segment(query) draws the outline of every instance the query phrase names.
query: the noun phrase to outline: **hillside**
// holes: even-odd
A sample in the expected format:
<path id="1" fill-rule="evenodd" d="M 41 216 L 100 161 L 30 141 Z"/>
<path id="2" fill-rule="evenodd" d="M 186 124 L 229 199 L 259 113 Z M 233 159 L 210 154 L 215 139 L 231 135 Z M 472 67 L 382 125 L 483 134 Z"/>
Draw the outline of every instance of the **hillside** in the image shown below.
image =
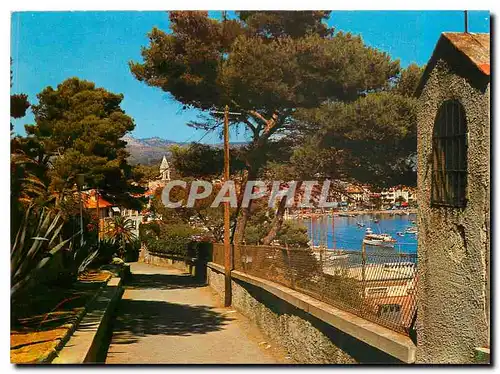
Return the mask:
<path id="1" fill-rule="evenodd" d="M 149 165 L 159 163 L 164 155 L 169 155 L 168 147 L 173 144 L 183 144 L 173 141 L 157 137 L 137 139 L 131 136 L 126 136 L 122 138 L 127 142 L 126 150 L 131 154 L 128 160 L 131 164 L 142 164 Z"/>
<path id="2" fill-rule="evenodd" d="M 184 145 L 189 144 L 156 137 L 146 138 L 137 138 L 128 135 L 122 138 L 127 142 L 126 150 L 131 154 L 128 160 L 131 165 L 140 164 L 148 165 L 160 163 L 164 154 L 168 158 L 170 154 L 168 147 L 174 144 Z M 230 147 L 239 147 L 244 146 L 247 142 L 232 142 Z M 212 146 L 219 147 L 223 147 L 223 143 L 219 143 Z"/>

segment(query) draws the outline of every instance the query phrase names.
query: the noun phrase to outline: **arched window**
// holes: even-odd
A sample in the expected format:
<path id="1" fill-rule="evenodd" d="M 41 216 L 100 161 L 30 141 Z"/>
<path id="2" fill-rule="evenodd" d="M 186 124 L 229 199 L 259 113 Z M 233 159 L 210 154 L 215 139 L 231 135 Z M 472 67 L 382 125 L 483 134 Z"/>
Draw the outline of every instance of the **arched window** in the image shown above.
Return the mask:
<path id="1" fill-rule="evenodd" d="M 433 134 L 433 156 L 432 189 L 431 204 L 437 206 L 465 207 L 466 203 L 467 167 L 467 131 L 465 111 L 461 103 L 455 100 L 450 100 L 444 102 L 441 106 L 436 117 Z"/>

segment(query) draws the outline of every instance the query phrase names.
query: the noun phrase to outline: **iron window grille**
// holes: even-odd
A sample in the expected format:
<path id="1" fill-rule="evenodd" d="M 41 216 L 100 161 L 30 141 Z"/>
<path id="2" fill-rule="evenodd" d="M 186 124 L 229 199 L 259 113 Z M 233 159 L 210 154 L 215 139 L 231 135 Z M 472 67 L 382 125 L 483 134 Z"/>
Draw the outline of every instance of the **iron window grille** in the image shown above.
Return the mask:
<path id="1" fill-rule="evenodd" d="M 455 100 L 448 100 L 443 103 L 440 108 L 436 117 L 433 133 L 432 164 L 432 174 L 431 205 L 436 206 L 445 206 L 463 208 L 466 204 L 467 170 L 467 141 L 468 137 L 465 111 L 461 103 Z"/>

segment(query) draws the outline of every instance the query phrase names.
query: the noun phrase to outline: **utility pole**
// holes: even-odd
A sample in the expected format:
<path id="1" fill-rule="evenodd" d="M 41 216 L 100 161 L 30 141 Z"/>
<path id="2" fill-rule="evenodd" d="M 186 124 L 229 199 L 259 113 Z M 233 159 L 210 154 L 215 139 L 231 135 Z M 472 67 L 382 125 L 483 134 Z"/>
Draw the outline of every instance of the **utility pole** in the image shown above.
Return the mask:
<path id="1" fill-rule="evenodd" d="M 234 248 L 230 243 L 230 204 L 227 200 L 224 204 L 224 256 L 225 278 L 225 296 L 224 305 L 227 307 L 231 305 L 231 271 L 233 267 Z M 229 106 L 226 104 L 224 112 L 216 111 L 212 111 L 211 114 L 224 114 L 224 182 L 229 181 L 230 175 L 230 170 L 229 168 L 230 164 L 229 141 L 229 115 L 234 115 L 238 116 L 243 113 L 229 112 Z"/>
<path id="2" fill-rule="evenodd" d="M 77 174 L 76 177 L 76 182 L 79 192 L 80 215 L 80 230 L 81 228 L 80 237 L 80 249 L 82 248 L 84 243 L 84 239 L 83 232 L 84 232 L 83 227 L 83 207 L 82 194 L 82 190 L 84 183 L 84 174 Z"/>
<path id="3" fill-rule="evenodd" d="M 366 287 L 366 246 L 364 240 L 362 243 L 362 274 L 363 294 L 363 298 L 365 297 Z"/>
<path id="4" fill-rule="evenodd" d="M 81 230 L 80 239 L 80 249 L 82 248 L 84 244 L 83 231 L 83 209 L 82 194 L 81 187 L 79 192 L 80 200 L 80 226 Z"/>
<path id="5" fill-rule="evenodd" d="M 230 242 L 230 204 L 227 200 L 224 204 L 224 257 L 225 279 L 225 292 L 224 307 L 230 307 L 232 299 L 231 286 L 231 271 L 233 267 L 234 248 Z M 224 114 L 224 182 L 229 181 L 230 175 L 230 171 L 229 167 L 230 163 L 229 142 L 229 115 L 241 115 L 241 113 L 229 113 L 229 105 L 225 105 Z M 227 11 L 222 11 L 222 21 L 223 31 L 222 29 L 223 37 L 225 34 L 225 26 L 227 19 Z M 222 67 L 224 52 L 221 46 L 220 57 L 220 62 Z M 216 112 L 215 110 L 214 114 L 223 114 L 220 112 Z"/>
<path id="6" fill-rule="evenodd" d="M 97 247 L 99 251 L 100 245 L 100 219 L 99 200 L 99 190 L 100 189 L 96 188 L 96 203 L 97 221 Z"/>
<path id="7" fill-rule="evenodd" d="M 225 268 L 225 300 L 224 304 L 226 308 L 231 305 L 231 280 L 232 260 L 233 254 L 231 250 L 233 248 L 230 244 L 230 211 L 229 200 L 224 203 L 224 244 L 225 262 L 224 260 Z M 229 181 L 229 109 L 228 104 L 227 106 L 226 104 L 224 114 L 224 182 Z"/>
<path id="8" fill-rule="evenodd" d="M 466 9 L 464 12 L 464 20 L 465 26 L 464 24 L 465 28 L 464 26 L 465 30 L 465 33 L 468 33 L 468 12 Z"/>

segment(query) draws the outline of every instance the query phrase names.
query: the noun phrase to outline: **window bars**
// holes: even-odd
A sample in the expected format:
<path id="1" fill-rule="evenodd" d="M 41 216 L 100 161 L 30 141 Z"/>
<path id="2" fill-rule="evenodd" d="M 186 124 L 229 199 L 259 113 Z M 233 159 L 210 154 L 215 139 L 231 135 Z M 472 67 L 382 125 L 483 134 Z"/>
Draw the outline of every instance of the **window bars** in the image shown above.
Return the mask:
<path id="1" fill-rule="evenodd" d="M 442 104 L 437 114 L 433 132 L 432 157 L 433 161 L 432 168 L 431 206 L 465 207 L 466 203 L 467 171 L 467 139 L 468 135 L 467 131 L 465 111 L 461 103 L 455 100 L 448 100 Z"/>

